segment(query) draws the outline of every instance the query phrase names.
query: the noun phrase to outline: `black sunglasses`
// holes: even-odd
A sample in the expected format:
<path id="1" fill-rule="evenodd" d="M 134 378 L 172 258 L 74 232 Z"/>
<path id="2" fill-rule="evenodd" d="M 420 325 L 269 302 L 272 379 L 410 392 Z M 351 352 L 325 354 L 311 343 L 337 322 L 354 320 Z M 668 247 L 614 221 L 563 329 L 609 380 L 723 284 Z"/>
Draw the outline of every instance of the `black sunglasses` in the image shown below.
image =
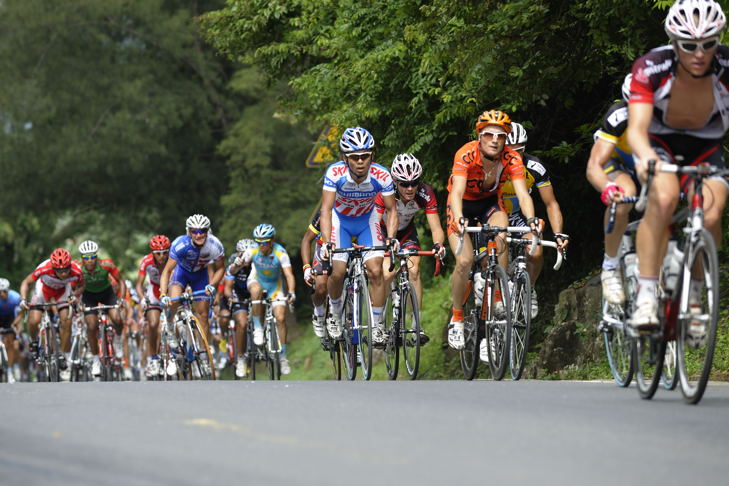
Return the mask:
<path id="1" fill-rule="evenodd" d="M 420 184 L 419 180 L 416 180 L 412 181 L 398 181 L 397 184 L 402 187 L 414 187 L 419 185 Z"/>

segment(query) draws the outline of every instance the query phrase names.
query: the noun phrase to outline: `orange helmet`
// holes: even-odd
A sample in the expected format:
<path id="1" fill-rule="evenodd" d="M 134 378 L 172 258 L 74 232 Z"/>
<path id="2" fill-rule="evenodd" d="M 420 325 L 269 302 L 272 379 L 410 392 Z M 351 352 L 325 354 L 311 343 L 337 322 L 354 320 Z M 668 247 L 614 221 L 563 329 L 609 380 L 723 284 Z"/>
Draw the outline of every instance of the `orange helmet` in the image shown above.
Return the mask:
<path id="1" fill-rule="evenodd" d="M 169 249 L 171 244 L 169 238 L 164 235 L 156 235 L 151 238 L 149 244 L 151 251 L 160 251 Z"/>
<path id="2" fill-rule="evenodd" d="M 67 267 L 71 266 L 71 257 L 70 253 L 66 249 L 58 248 L 51 253 L 50 258 L 52 268 L 57 269 L 67 268 Z"/>
<path id="3" fill-rule="evenodd" d="M 482 113 L 477 120 L 475 127 L 477 132 L 479 132 L 488 125 L 496 125 L 502 127 L 507 133 L 511 133 L 511 120 L 507 114 L 499 110 L 489 110 Z"/>

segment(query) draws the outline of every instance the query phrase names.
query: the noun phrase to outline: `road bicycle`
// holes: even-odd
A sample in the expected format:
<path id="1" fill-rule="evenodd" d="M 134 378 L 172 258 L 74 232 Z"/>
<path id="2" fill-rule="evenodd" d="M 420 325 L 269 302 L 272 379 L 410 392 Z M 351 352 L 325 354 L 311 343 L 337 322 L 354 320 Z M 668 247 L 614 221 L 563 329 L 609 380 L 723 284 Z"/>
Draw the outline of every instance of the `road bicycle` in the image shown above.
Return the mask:
<path id="1" fill-rule="evenodd" d="M 436 250 L 422 251 L 415 249 L 401 249 L 394 254 L 398 262 L 398 268 L 391 285 L 384 308 L 384 326 L 387 338 L 385 344 L 385 362 L 389 380 L 397 379 L 399 368 L 399 357 L 401 348 L 407 374 L 411 380 L 415 380 L 418 374 L 420 358 L 420 350 L 423 332 L 421 328 L 418 301 L 415 289 L 409 279 L 410 257 L 415 256 L 436 256 Z M 436 258 L 435 271 L 434 277 L 440 274 L 442 259 Z"/>
<path id="2" fill-rule="evenodd" d="M 160 361 L 159 375 L 150 377 L 150 379 L 164 381 L 179 380 L 183 378 L 182 371 L 184 368 L 184 353 L 178 353 L 179 349 L 179 344 L 173 346 L 172 343 L 178 343 L 175 334 L 175 329 L 168 326 L 168 320 L 166 312 L 162 311 L 159 317 L 159 341 L 157 353 Z M 151 327 L 147 326 L 149 332 L 151 332 Z"/>
<path id="3" fill-rule="evenodd" d="M 465 346 L 460 352 L 460 360 L 465 379 L 471 380 L 475 377 L 480 351 L 481 342 L 485 339 L 490 370 L 494 381 L 503 379 L 509 359 L 512 329 L 512 307 L 506 270 L 498 262 L 498 252 L 496 238 L 499 234 L 511 231 L 521 231 L 521 227 L 503 227 L 487 225 L 481 226 L 466 226 L 467 221 L 461 217 L 461 224 L 464 229 L 455 253 L 460 254 L 465 233 L 474 234 L 473 243 L 474 259 L 468 282 L 463 304 Z M 484 289 L 476 288 L 474 281 L 475 275 L 480 275 L 485 283 Z M 501 297 L 501 307 L 497 310 L 497 292 Z M 533 234 L 533 252 L 539 239 Z M 487 258 L 485 267 L 481 265 L 483 258 Z"/>
<path id="4" fill-rule="evenodd" d="M 273 314 L 273 302 L 285 302 L 286 298 L 274 299 L 269 298 L 264 288 L 261 299 L 249 301 L 251 306 L 260 304 L 264 306 L 264 317 L 263 322 L 264 342 L 260 347 L 255 345 L 253 338 L 254 325 L 251 322 L 247 327 L 247 347 L 249 350 L 247 353 L 247 363 L 254 371 L 256 361 L 266 361 L 269 379 L 274 380 L 280 380 L 281 374 L 280 362 L 281 358 L 281 344 L 275 318 Z M 252 372 L 251 380 L 255 380 L 255 371 Z"/>
<path id="5" fill-rule="evenodd" d="M 703 195 L 703 181 L 711 177 L 727 177 L 729 170 L 708 165 L 684 166 L 662 163 L 659 170 L 663 172 L 692 176 L 693 194 L 687 207 L 675 213 L 670 226 L 671 236 L 659 279 L 658 292 L 660 328 L 653 332 L 634 333 L 634 355 L 637 387 L 642 398 L 649 399 L 654 395 L 664 369 L 667 343 L 676 340 L 676 369 L 684 397 L 688 403 L 695 404 L 701 400 L 710 375 L 716 342 L 719 304 L 719 269 L 716 247 L 712 236 L 704 226 Z M 654 161 L 649 161 L 648 176 L 645 194 L 649 191 L 656 170 Z"/>
<path id="6" fill-rule="evenodd" d="M 510 263 L 507 273 L 509 277 L 512 326 L 509 355 L 509 367 L 511 378 L 516 381 L 521 378 L 525 365 L 528 349 L 531 326 L 531 303 L 532 289 L 530 279 L 527 269 L 527 248 L 534 243 L 534 238 L 526 238 L 510 235 L 523 235 L 532 231 L 529 227 L 520 227 L 519 231 L 510 231 L 506 241 L 510 246 Z M 539 239 L 538 246 L 556 248 L 556 262 L 552 269 L 557 270 L 561 267 L 564 254 L 559 250 L 556 242 Z"/>
<path id="7" fill-rule="evenodd" d="M 210 350 L 205 330 L 201 326 L 197 318 L 192 311 L 192 304 L 196 297 L 204 296 L 209 299 L 205 290 L 186 292 L 177 297 L 171 298 L 169 302 L 180 302 L 174 320 L 174 327 L 179 337 L 179 349 L 182 359 L 178 362 L 183 366 L 177 367 L 184 379 L 193 380 L 191 379 L 216 380 L 216 372 L 213 361 L 213 355 Z"/>
<path id="8" fill-rule="evenodd" d="M 37 340 L 37 353 L 36 362 L 38 369 L 38 381 L 56 382 L 60 381 L 60 375 L 61 359 L 59 333 L 58 328 L 59 324 L 57 315 L 51 316 L 50 308 L 58 306 L 58 303 L 53 303 L 33 304 L 30 309 L 41 309 L 42 313 Z"/>
<path id="9" fill-rule="evenodd" d="M 107 382 L 114 381 L 122 381 L 123 375 L 122 350 L 116 350 L 114 345 L 115 331 L 113 326 L 110 321 L 108 314 L 109 311 L 120 307 L 119 303 L 112 305 L 106 305 L 100 304 L 96 306 L 86 307 L 83 308 L 84 313 L 98 311 L 99 344 L 101 367 L 101 381 Z"/>
<path id="10" fill-rule="evenodd" d="M 0 382 L 7 383 L 10 379 L 10 375 L 12 371 L 9 364 L 9 360 L 7 351 L 6 347 L 4 343 L 4 339 L 7 334 L 15 334 L 15 332 L 11 327 L 6 329 L 0 329 Z"/>
<path id="11" fill-rule="evenodd" d="M 374 321 L 364 259 L 365 252 L 374 251 L 387 251 L 389 246 L 364 246 L 356 245 L 350 248 L 331 249 L 330 254 L 343 253 L 348 255 L 347 269 L 343 285 L 343 295 L 344 303 L 342 308 L 341 321 L 342 325 L 341 350 L 347 378 L 351 380 L 355 380 L 358 363 L 361 367 L 363 380 L 371 379 L 373 354 L 372 335 L 372 329 Z"/>
<path id="12" fill-rule="evenodd" d="M 70 368 L 70 382 L 89 381 L 93 379 L 91 372 L 91 362 L 89 358 L 90 352 L 87 336 L 86 326 L 83 313 L 79 312 L 73 312 L 72 321 L 72 331 L 70 360 L 69 364 Z"/>

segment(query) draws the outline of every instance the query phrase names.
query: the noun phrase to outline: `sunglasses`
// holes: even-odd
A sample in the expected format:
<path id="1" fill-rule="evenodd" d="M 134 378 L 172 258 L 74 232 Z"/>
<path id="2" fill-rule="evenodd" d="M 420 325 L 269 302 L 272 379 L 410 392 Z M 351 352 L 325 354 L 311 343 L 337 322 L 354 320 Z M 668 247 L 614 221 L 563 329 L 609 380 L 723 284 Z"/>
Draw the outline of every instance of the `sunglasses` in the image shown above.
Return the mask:
<path id="1" fill-rule="evenodd" d="M 97 259 L 97 255 L 82 255 L 82 259 L 85 261 L 93 260 Z"/>
<path id="2" fill-rule="evenodd" d="M 156 250 L 151 252 L 154 254 L 157 255 L 165 255 L 169 253 L 169 250 Z"/>
<path id="3" fill-rule="evenodd" d="M 484 130 L 480 132 L 479 136 L 488 136 L 488 138 L 495 139 L 498 141 L 503 140 L 505 140 L 507 136 L 507 133 L 503 132 L 494 132 L 486 130 Z"/>
<path id="4" fill-rule="evenodd" d="M 71 271 L 71 266 L 63 268 L 59 268 L 53 269 L 57 272 L 55 273 L 67 273 Z"/>
<path id="5" fill-rule="evenodd" d="M 208 230 L 209 229 L 194 229 L 190 230 L 191 234 L 196 235 L 200 235 L 207 234 Z"/>
<path id="6" fill-rule="evenodd" d="M 687 53 L 695 53 L 699 49 L 705 52 L 714 48 L 718 45 L 719 41 L 719 37 L 713 37 L 702 41 L 684 40 L 676 40 L 677 44 L 681 50 Z"/>
<path id="7" fill-rule="evenodd" d="M 266 240 L 260 239 L 255 239 L 255 241 L 261 245 L 265 245 L 273 243 L 271 239 L 264 239 Z"/>
<path id="8" fill-rule="evenodd" d="M 407 181 L 397 182 L 398 185 L 406 188 L 418 186 L 420 184 L 419 180 L 414 180 L 416 181 Z"/>
<path id="9" fill-rule="evenodd" d="M 372 155 L 371 151 L 366 153 L 362 153 L 348 154 L 347 156 L 350 160 L 357 161 L 363 161 L 369 159 Z"/>

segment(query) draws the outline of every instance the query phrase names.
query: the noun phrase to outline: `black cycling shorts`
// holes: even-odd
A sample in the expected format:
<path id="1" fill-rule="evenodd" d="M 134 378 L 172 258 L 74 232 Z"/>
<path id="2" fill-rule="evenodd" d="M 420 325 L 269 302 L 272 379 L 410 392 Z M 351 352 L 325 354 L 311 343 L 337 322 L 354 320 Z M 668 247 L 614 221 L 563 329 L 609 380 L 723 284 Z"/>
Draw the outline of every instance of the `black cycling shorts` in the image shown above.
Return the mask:
<path id="1" fill-rule="evenodd" d="M 98 305 L 115 305 L 117 302 L 117 298 L 111 286 L 110 285 L 107 289 L 101 292 L 91 292 L 85 291 L 82 296 L 82 302 L 85 307 L 94 307 Z M 85 311 L 83 315 L 98 315 L 98 311 L 94 310 L 95 311 Z"/>

